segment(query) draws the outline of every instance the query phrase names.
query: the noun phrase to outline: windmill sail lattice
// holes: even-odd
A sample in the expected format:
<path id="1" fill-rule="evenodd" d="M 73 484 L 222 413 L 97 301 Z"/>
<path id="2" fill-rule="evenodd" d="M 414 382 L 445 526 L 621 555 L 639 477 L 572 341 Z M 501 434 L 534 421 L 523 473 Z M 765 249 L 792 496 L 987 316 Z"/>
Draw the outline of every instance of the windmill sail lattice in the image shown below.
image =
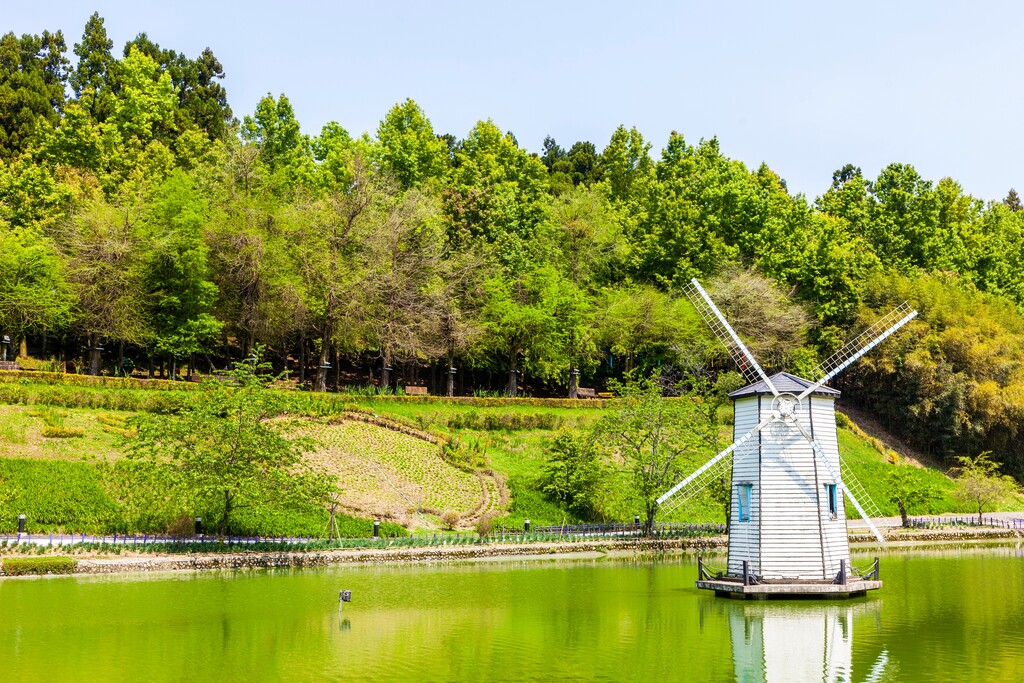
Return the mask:
<path id="1" fill-rule="evenodd" d="M 835 353 L 819 365 L 820 378 L 799 397 L 802 398 L 818 387 L 822 386 L 918 315 L 916 310 L 911 310 L 906 301 L 895 309 L 848 342 Z"/>
<path id="2" fill-rule="evenodd" d="M 743 561 L 763 576 L 827 578 L 850 560 L 843 499 L 852 503 L 880 543 L 884 539 L 871 520 L 879 511 L 851 472 L 844 481 L 835 425 L 834 400 L 840 394 L 824 384 L 913 319 L 917 313 L 904 303 L 853 339 L 822 364 L 815 382 L 781 372 L 769 377 L 696 279 L 684 290 L 693 305 L 732 356 L 750 385 L 730 394 L 734 401 L 736 432 L 755 426 L 659 498 L 658 503 L 672 510 L 692 499 L 697 493 L 727 474 L 731 465 L 730 572 L 738 571 L 732 555 L 741 554 Z M 810 543 L 820 544 L 820 549 L 812 552 Z"/>
<path id="3" fill-rule="evenodd" d="M 731 356 L 746 380 L 750 383 L 761 381 L 765 381 L 773 394 L 778 395 L 777 391 L 767 375 L 733 329 L 729 324 L 698 281 L 694 278 L 683 289 L 684 293 L 712 331 L 725 347 Z"/>
<path id="4" fill-rule="evenodd" d="M 725 476 L 734 463 L 758 452 L 758 443 L 755 438 L 758 429 L 756 428 L 721 452 L 658 499 L 659 506 L 666 500 L 671 501 L 661 509 L 667 514 L 682 507 L 692 500 L 701 492 Z"/>

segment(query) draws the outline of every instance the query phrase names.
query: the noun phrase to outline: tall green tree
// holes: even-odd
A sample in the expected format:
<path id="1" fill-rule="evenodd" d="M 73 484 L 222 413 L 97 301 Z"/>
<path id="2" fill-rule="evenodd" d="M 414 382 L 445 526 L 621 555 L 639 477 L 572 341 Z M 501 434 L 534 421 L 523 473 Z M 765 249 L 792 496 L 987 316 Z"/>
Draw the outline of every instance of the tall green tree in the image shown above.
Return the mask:
<path id="1" fill-rule="evenodd" d="M 102 123 L 109 113 L 112 105 L 113 94 L 110 90 L 115 60 L 112 54 L 113 41 L 108 38 L 103 19 L 98 12 L 94 12 L 86 23 L 81 42 L 74 45 L 74 52 L 78 59 L 78 64 L 69 77 L 69 82 L 75 95 L 91 118 Z"/>
<path id="2" fill-rule="evenodd" d="M 452 237 L 457 245 L 465 244 L 472 239 L 481 239 L 490 245 L 495 259 L 507 267 L 518 268 L 529 249 L 527 243 L 532 240 L 543 217 L 543 197 L 546 190 L 547 172 L 539 159 L 520 149 L 513 136 L 503 133 L 492 121 L 481 121 L 476 124 L 455 152 L 451 182 L 445 193 L 445 207 L 451 223 Z"/>
<path id="3" fill-rule="evenodd" d="M 619 405 L 594 426 L 595 435 L 608 454 L 621 460 L 630 477 L 632 495 L 644 513 L 644 532 L 648 535 L 652 532 L 658 511 L 657 499 L 703 458 L 709 457 L 718 449 L 717 430 L 699 417 L 700 398 L 690 393 L 681 398 L 668 400 L 663 397 L 661 387 L 654 377 L 615 386 L 620 398 Z"/>
<path id="4" fill-rule="evenodd" d="M 86 342 L 89 374 L 99 374 L 101 369 L 101 351 L 105 342 L 114 341 L 143 345 L 150 334 L 145 312 L 144 290 L 140 260 L 143 253 L 138 223 L 141 217 L 134 207 L 112 205 L 98 198 L 87 205 L 68 222 L 60 236 L 60 241 L 66 254 L 68 276 L 76 302 L 75 329 Z"/>
<path id="5" fill-rule="evenodd" d="M 447 170 L 448 160 L 447 145 L 435 135 L 430 121 L 419 106 L 410 98 L 404 102 L 394 105 L 378 126 L 377 137 L 379 144 L 377 149 L 382 167 L 393 176 L 402 189 L 408 189 L 431 179 L 437 180 L 443 178 Z"/>
<path id="6" fill-rule="evenodd" d="M 367 311 L 365 318 L 370 343 L 376 347 L 382 364 L 381 386 L 390 386 L 392 364 L 396 362 L 425 363 L 442 355 L 444 351 L 440 343 L 439 329 L 444 311 L 444 230 L 439 218 L 440 208 L 437 199 L 413 189 L 385 201 L 369 241 L 368 256 L 369 269 L 364 283 Z"/>
<path id="7" fill-rule="evenodd" d="M 146 247 L 143 265 L 146 307 L 154 339 L 154 346 L 157 353 L 188 356 L 204 352 L 219 334 L 223 325 L 212 313 L 218 291 L 212 280 L 209 265 L 209 250 L 204 240 L 204 231 L 209 221 L 209 208 L 190 178 L 180 171 L 174 171 L 155 194 L 143 231 Z"/>
<path id="8" fill-rule="evenodd" d="M 959 465 L 953 470 L 958 474 L 956 496 L 975 507 L 978 513 L 978 524 L 983 524 L 983 513 L 985 509 L 1003 501 L 1019 490 L 1017 482 L 1008 475 L 1000 474 L 1000 464 L 990 458 L 990 453 L 984 452 L 974 456 L 957 456 Z"/>
<path id="9" fill-rule="evenodd" d="M 48 239 L 31 228 L 12 230 L 0 224 L 0 328 L 17 344 L 28 334 L 44 334 L 64 329 L 70 322 L 73 302 L 62 259 Z"/>
<path id="10" fill-rule="evenodd" d="M 27 34 L 17 38 L 13 32 L 0 36 L 0 160 L 9 160 L 28 148 L 41 130 L 51 129 L 59 123 L 65 100 L 65 88 L 69 63 L 65 55 L 67 48 L 60 30 L 54 35 L 45 30 L 41 36 Z"/>
<path id="11" fill-rule="evenodd" d="M 554 267 L 545 263 L 525 271 L 496 274 L 484 282 L 485 302 L 481 311 L 481 322 L 485 331 L 482 342 L 495 356 L 506 363 L 508 374 L 507 395 L 514 398 L 517 394 L 520 373 L 525 369 L 547 379 L 560 372 L 559 360 L 564 358 L 564 330 L 560 327 L 557 312 L 565 296 L 565 282 Z"/>
<path id="12" fill-rule="evenodd" d="M 164 486 L 198 506 L 216 511 L 215 522 L 222 536 L 233 531 L 237 512 L 270 499 L 298 503 L 319 502 L 321 481 L 302 459 L 302 454 L 310 447 L 305 439 L 289 438 L 276 420 L 284 411 L 279 395 L 267 387 L 274 376 L 268 373 L 269 365 L 261 362 L 258 354 L 236 365 L 230 374 L 235 384 L 209 382 L 181 414 L 170 416 L 140 415 L 132 421 L 136 431 L 129 443 L 128 456 L 136 461 L 149 463 L 159 468 Z"/>
<path id="13" fill-rule="evenodd" d="M 624 202 L 637 201 L 644 196 L 654 171 L 654 165 L 650 155 L 651 144 L 645 141 L 642 135 L 635 127 L 628 130 L 621 124 L 614 132 L 608 144 L 602 152 L 600 164 L 604 171 L 604 179 L 608 181 L 612 199 Z"/>

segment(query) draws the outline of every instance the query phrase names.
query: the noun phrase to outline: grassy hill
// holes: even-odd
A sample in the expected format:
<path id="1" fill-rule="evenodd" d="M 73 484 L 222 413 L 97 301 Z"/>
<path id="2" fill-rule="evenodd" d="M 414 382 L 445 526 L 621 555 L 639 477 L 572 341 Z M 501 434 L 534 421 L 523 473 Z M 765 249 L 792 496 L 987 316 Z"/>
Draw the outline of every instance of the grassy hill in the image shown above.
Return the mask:
<path id="1" fill-rule="evenodd" d="M 457 401 L 294 394 L 288 396 L 301 418 L 291 431 L 312 439 L 316 446 L 307 456 L 314 465 L 338 478 L 343 529 L 353 535 L 369 534 L 371 518 L 385 519 L 389 533 L 441 528 L 444 513 L 457 513 L 459 527 L 468 528 L 486 514 L 500 523 L 518 526 L 527 518 L 539 524 L 574 521 L 573 516 L 545 498 L 537 486 L 551 440 L 560 429 L 587 427 L 609 410 L 603 403 L 490 399 Z M 193 394 L 106 382 L 108 386 L 63 385 L 48 378 L 45 382 L 0 383 L 0 453 L 0 532 L 14 530 L 18 513 L 25 513 L 33 531 L 159 531 L 199 512 L 181 509 L 177 518 L 151 519 L 144 524 L 127 513 L 116 475 L 125 438 L 131 438 L 125 423 L 135 410 L 158 412 L 174 409 Z M 887 474 L 895 465 L 887 448 L 851 425 L 838 431 L 845 466 L 863 485 L 884 514 L 898 514 L 889 497 Z M 321 505 L 289 510 L 269 501 L 240 515 L 238 532 L 265 535 L 290 533 L 318 535 L 326 528 L 327 514 Z M 951 496 L 956 484 L 936 469 L 913 467 L 914 476 L 932 485 L 938 496 L 914 514 L 968 511 Z M 723 521 L 722 509 L 707 500 L 672 514 L 671 520 Z M 633 509 L 625 498 L 618 505 L 621 519 L 630 519 Z M 724 427 L 723 444 L 732 430 Z"/>

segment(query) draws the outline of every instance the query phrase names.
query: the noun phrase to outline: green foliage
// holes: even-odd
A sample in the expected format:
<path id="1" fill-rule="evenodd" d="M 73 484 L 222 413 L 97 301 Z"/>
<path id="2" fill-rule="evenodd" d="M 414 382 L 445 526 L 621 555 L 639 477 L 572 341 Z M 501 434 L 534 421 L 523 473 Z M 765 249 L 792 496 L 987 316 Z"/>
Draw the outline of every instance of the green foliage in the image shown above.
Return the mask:
<path id="1" fill-rule="evenodd" d="M 567 522 L 571 523 L 581 521 L 578 517 L 549 500 L 539 488 L 536 478 L 525 475 L 514 475 L 509 477 L 507 484 L 510 494 L 510 503 L 507 515 L 493 519 L 496 525 L 521 528 L 525 520 L 529 519 L 533 525 L 547 525 Z"/>
<path id="2" fill-rule="evenodd" d="M 0 568 L 3 574 L 9 576 L 61 574 L 72 574 L 77 566 L 79 560 L 69 557 L 52 556 L 48 557 L 26 558 L 15 558 L 11 557 L 5 558 L 0 563 Z"/>
<path id="3" fill-rule="evenodd" d="M 896 505 L 899 510 L 903 526 L 910 527 L 908 514 L 920 514 L 922 507 L 937 496 L 936 490 L 926 483 L 917 478 L 909 467 L 895 467 L 888 472 L 889 496 L 889 501 Z"/>
<path id="4" fill-rule="evenodd" d="M 59 122 L 65 99 L 65 86 L 67 79 L 68 61 L 65 56 L 66 45 L 61 31 L 54 34 L 44 31 L 41 36 L 25 34 L 18 39 L 12 31 L 0 37 L 0 162 L 10 160 L 26 149 L 43 130 L 50 129 Z"/>
<path id="5" fill-rule="evenodd" d="M 835 172 L 829 189 L 811 204 L 766 164 L 754 169 L 726 156 L 716 138 L 689 143 L 676 131 L 661 143 L 660 157 L 638 129 L 619 125 L 601 152 L 584 140 L 566 149 L 549 137 L 534 155 L 490 120 L 479 121 L 462 139 L 436 134 L 425 111 L 408 99 L 387 111 L 374 134 L 354 137 L 335 121 L 308 138 L 287 96 L 267 96 L 235 124 L 222 83 L 225 70 L 209 48 L 193 59 L 158 45 L 142 32 L 116 55 L 100 14 L 88 19 L 70 65 L 62 33 L 0 37 L 0 332 L 54 355 L 58 343 L 72 365 L 81 349 L 120 348 L 139 365 L 179 352 L 185 360 L 224 367 L 264 343 L 280 365 L 303 362 L 317 391 L 329 390 L 327 363 L 389 392 L 393 374 L 458 366 L 478 374 L 470 391 L 517 393 L 519 386 L 539 397 L 564 392 L 576 367 L 587 387 L 664 365 L 728 367 L 678 291 L 691 276 L 720 280 L 715 296 L 755 292 L 727 313 L 747 312 L 740 334 L 763 343 L 768 364 L 807 374 L 851 335 L 906 298 L 922 312 L 912 328 L 851 369 L 843 393 L 930 454 L 950 462 L 955 455 L 993 451 L 1013 476 L 1024 477 L 1023 396 L 1024 212 L 1014 190 L 1003 201 L 987 203 L 964 192 L 955 179 L 928 180 L 909 163 L 892 163 L 871 180 L 849 163 Z M 0 387 L 13 400 L 147 408 L 130 395 L 42 394 Z M 336 404 L 312 398 L 304 405 L 319 415 Z M 94 351 L 83 365 L 99 374 L 103 359 Z M 159 399 L 152 409 L 174 412 L 173 399 Z M 790 325 L 795 309 L 810 317 Z"/>
<path id="6" fill-rule="evenodd" d="M 700 388 L 691 388 L 682 400 L 666 400 L 662 394 L 662 388 L 656 375 L 650 378 L 633 381 L 616 387 L 621 399 L 619 405 L 594 426 L 595 437 L 610 457 L 620 459 L 623 469 L 629 473 L 631 490 L 637 503 L 645 513 L 645 531 L 650 534 L 658 509 L 657 499 L 682 477 L 686 468 L 715 453 L 718 444 L 717 409 L 711 411 L 712 421 L 702 417 Z"/>
<path id="7" fill-rule="evenodd" d="M 49 239 L 30 228 L 11 230 L 0 230 L 0 328 L 8 332 L 14 340 L 19 340 L 30 331 L 55 331 L 67 326 L 71 319 L 72 299 L 62 260 Z"/>
<path id="8" fill-rule="evenodd" d="M 283 410 L 277 396 L 266 387 L 266 380 L 256 372 L 269 368 L 259 360 L 258 350 L 248 362 L 237 363 L 230 375 L 238 386 L 209 383 L 178 416 L 139 416 L 132 423 L 138 434 L 128 444 L 128 456 L 154 466 L 171 491 L 196 504 L 212 508 L 222 534 L 235 529 L 232 513 L 237 509 L 250 507 L 270 497 L 292 501 L 299 506 L 319 499 L 321 481 L 301 465 L 300 456 L 310 445 L 305 439 L 289 439 L 272 422 Z"/>
<path id="9" fill-rule="evenodd" d="M 0 533 L 9 533 L 17 530 L 17 515 L 26 514 L 26 531 L 33 532 L 60 530 L 105 530 L 117 515 L 117 505 L 106 492 L 100 473 L 94 465 L 79 462 L 5 459 L 0 459 L 0 490 L 7 490 L 9 499 L 5 502 L 0 496 Z"/>
<path id="10" fill-rule="evenodd" d="M 562 431 L 553 438 L 550 459 L 544 468 L 540 486 L 545 495 L 562 507 L 583 519 L 595 519 L 599 503 L 599 491 L 607 474 L 594 446 L 589 440 L 589 436 L 570 431 Z"/>
<path id="11" fill-rule="evenodd" d="M 957 456 L 959 465 L 953 469 L 957 474 L 957 497 L 971 504 L 977 511 L 980 525 L 982 522 L 982 514 L 986 508 L 998 503 L 1018 492 L 1019 486 L 1013 478 L 999 473 L 1000 464 L 990 459 L 988 451 L 974 456 Z"/>
<path id="12" fill-rule="evenodd" d="M 406 189 L 426 181 L 444 178 L 449 160 L 447 146 L 435 136 L 431 123 L 422 110 L 413 100 L 408 99 L 404 102 L 395 105 L 380 123 L 377 133 L 379 144 L 379 156 L 384 168 L 394 175 L 399 184 Z"/>

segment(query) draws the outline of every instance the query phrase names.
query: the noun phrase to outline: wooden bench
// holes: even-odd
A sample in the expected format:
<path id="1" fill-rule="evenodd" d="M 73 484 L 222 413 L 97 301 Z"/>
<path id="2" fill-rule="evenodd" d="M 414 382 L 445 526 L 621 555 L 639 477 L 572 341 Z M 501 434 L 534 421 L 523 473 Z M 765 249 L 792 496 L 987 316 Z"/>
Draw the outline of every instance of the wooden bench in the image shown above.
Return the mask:
<path id="1" fill-rule="evenodd" d="M 420 396 L 424 396 L 428 395 L 428 391 L 427 387 L 421 386 L 415 386 L 405 385 L 405 391 L 406 395 Z"/>
<path id="2" fill-rule="evenodd" d="M 595 399 L 598 397 L 596 389 L 592 388 L 582 387 L 577 387 L 577 398 Z"/>
<path id="3" fill-rule="evenodd" d="M 8 370 L 12 371 L 20 369 L 16 361 L 0 361 L 0 370 Z"/>

